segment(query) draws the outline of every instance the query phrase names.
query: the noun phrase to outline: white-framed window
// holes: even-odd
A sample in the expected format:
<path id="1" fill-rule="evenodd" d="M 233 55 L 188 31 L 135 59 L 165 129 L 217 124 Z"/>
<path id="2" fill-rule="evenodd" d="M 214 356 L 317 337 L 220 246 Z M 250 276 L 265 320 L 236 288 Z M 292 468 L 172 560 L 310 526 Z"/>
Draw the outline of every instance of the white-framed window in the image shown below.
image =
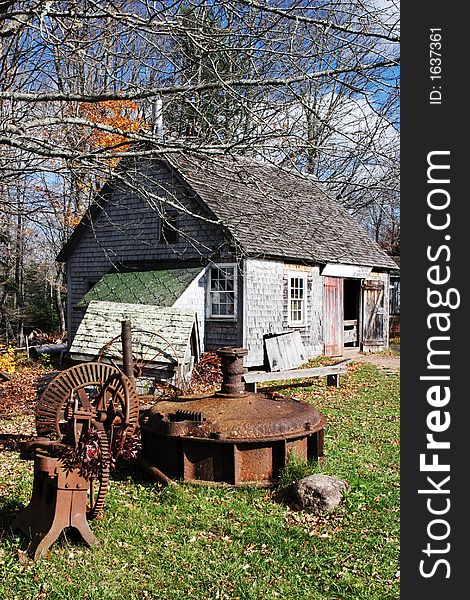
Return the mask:
<path id="1" fill-rule="evenodd" d="M 307 277 L 306 273 L 290 272 L 288 276 L 288 322 L 290 326 L 302 326 L 306 325 L 306 308 L 307 286 Z"/>
<path id="2" fill-rule="evenodd" d="M 234 319 L 237 315 L 237 309 L 236 305 L 237 299 L 237 266 L 234 264 L 222 264 L 209 267 L 208 298 L 208 316 L 214 318 L 229 318 Z"/>

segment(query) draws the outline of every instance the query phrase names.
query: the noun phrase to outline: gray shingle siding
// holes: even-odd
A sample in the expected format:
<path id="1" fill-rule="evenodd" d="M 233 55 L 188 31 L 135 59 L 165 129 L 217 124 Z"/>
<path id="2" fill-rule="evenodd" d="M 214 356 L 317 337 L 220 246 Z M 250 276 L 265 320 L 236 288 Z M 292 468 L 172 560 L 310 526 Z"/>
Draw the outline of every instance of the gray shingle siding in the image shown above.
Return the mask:
<path id="1" fill-rule="evenodd" d="M 202 260 L 203 255 L 209 255 L 213 249 L 223 247 L 224 235 L 220 225 L 199 219 L 195 216 L 182 212 L 177 226 L 180 231 L 177 242 L 170 246 L 160 240 L 160 228 L 159 215 L 164 205 L 159 203 L 158 196 L 164 197 L 166 190 L 171 189 L 171 201 L 180 203 L 183 208 L 192 213 L 210 217 L 208 213 L 204 214 L 199 204 L 188 193 L 167 167 L 160 163 L 156 168 L 139 171 L 139 180 L 144 190 L 153 189 L 149 198 L 137 190 L 131 173 L 126 173 L 127 186 L 122 181 L 118 183 L 109 201 L 88 228 L 70 256 L 68 264 L 69 290 L 70 338 L 74 335 L 83 316 L 83 311 L 74 310 L 73 306 L 78 302 L 94 283 L 120 263 L 138 263 L 144 261 L 161 261 Z"/>
<path id="2" fill-rule="evenodd" d="M 323 282 L 320 274 L 320 270 L 319 266 L 308 266 L 285 263 L 283 275 L 283 331 L 299 330 L 306 352 L 307 356 L 311 357 L 322 353 L 323 349 L 323 333 L 322 329 L 323 307 Z M 306 321 L 307 325 L 303 327 L 292 327 L 289 323 L 289 300 L 288 296 L 289 284 L 289 277 L 294 273 L 306 274 L 307 278 L 306 313 Z"/>
<path id="3" fill-rule="evenodd" d="M 248 355 L 245 362 L 246 367 L 262 365 L 264 361 L 264 348 L 263 335 L 273 333 L 280 333 L 283 329 L 282 319 L 283 307 L 283 263 L 279 261 L 272 261 L 249 259 L 245 260 L 245 292 L 244 333 L 245 337 L 244 344 L 248 351 Z"/>
<path id="4" fill-rule="evenodd" d="M 264 361 L 264 347 L 263 336 L 267 335 L 299 330 L 307 355 L 312 356 L 320 354 L 322 350 L 322 284 L 318 266 L 302 266 L 276 261 L 249 259 L 245 261 L 245 286 L 244 343 L 249 353 L 245 361 L 246 366 L 261 366 Z M 307 274 L 306 321 L 307 325 L 303 327 L 293 327 L 288 324 L 288 283 L 289 274 L 294 271 Z"/>
<path id="5" fill-rule="evenodd" d="M 239 325 L 238 321 L 230 320 L 224 320 L 206 319 L 205 336 L 205 350 L 214 350 L 226 346 L 231 346 L 236 347 L 241 346 L 239 335 Z"/>

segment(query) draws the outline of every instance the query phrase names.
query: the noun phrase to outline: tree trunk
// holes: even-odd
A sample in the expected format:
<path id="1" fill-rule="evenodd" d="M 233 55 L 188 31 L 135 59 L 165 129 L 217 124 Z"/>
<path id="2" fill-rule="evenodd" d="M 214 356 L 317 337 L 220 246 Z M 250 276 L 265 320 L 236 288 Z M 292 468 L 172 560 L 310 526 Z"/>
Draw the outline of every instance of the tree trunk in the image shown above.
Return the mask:
<path id="1" fill-rule="evenodd" d="M 15 268 L 14 272 L 15 290 L 15 307 L 17 315 L 17 328 L 16 341 L 18 346 L 22 345 L 24 325 L 24 232 L 23 213 L 24 209 L 23 202 L 23 187 L 18 186 L 17 191 L 17 217 L 15 243 Z"/>
<path id="2" fill-rule="evenodd" d="M 66 326 L 64 306 L 62 300 L 61 292 L 63 285 L 63 274 L 61 269 L 59 267 L 58 271 L 57 276 L 54 281 L 54 286 L 55 302 L 59 317 L 60 329 L 60 333 L 62 337 L 66 335 Z"/>

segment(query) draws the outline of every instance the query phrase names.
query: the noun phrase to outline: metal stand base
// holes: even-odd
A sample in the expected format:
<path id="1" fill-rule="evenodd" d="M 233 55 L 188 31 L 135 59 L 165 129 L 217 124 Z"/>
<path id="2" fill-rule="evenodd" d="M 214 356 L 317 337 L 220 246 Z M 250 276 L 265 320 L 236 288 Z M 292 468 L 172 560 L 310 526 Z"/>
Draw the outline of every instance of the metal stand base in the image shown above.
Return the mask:
<path id="1" fill-rule="evenodd" d="M 39 455 L 34 458 L 34 476 L 32 496 L 29 504 L 16 518 L 13 524 L 14 528 L 19 529 L 31 539 L 28 549 L 28 554 L 35 560 L 43 556 L 49 548 L 57 539 L 64 529 L 72 527 L 77 530 L 86 544 L 90 546 L 96 543 L 97 539 L 89 527 L 86 517 L 88 483 L 86 479 L 80 476 L 76 470 L 67 472 L 61 467 L 59 459 Z"/>

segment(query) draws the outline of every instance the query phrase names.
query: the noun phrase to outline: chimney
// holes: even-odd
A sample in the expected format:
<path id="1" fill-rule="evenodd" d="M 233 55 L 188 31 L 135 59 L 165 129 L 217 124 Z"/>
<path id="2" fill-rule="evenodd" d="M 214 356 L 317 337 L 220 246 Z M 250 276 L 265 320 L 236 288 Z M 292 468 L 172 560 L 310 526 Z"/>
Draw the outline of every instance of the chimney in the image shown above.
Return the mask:
<path id="1" fill-rule="evenodd" d="M 152 108 L 152 112 L 153 132 L 156 138 L 161 139 L 163 138 L 163 107 L 162 98 L 159 96 L 157 96 L 154 101 Z"/>

